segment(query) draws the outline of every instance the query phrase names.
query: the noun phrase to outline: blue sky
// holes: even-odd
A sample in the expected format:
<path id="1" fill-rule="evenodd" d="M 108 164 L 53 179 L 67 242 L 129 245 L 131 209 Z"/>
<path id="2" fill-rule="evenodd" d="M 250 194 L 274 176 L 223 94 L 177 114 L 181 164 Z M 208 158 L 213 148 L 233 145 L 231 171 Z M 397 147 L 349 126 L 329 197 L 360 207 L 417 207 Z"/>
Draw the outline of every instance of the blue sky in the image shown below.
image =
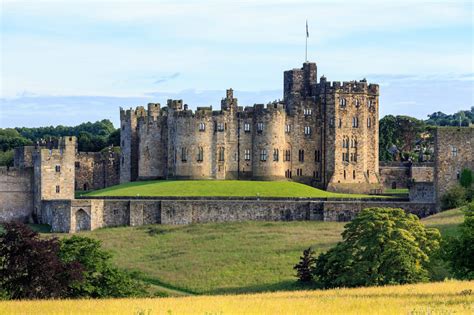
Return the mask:
<path id="1" fill-rule="evenodd" d="M 232 87 L 242 106 L 268 102 L 282 97 L 283 70 L 300 67 L 304 60 L 305 20 L 309 22 L 308 57 L 318 63 L 318 76 L 325 75 L 331 82 L 366 78 L 381 85 L 381 116 L 388 114 L 406 114 L 421 118 L 435 111 L 453 112 L 474 106 L 473 35 L 473 6 L 471 1 L 241 1 L 70 1 L 20 1 L 2 0 L 1 5 L 1 90 L 0 127 L 58 125 L 67 125 L 107 118 L 118 124 L 119 107 L 145 105 L 149 102 L 166 103 L 167 98 L 181 98 L 192 108 L 203 105 L 213 105 L 216 109 L 227 88 Z"/>

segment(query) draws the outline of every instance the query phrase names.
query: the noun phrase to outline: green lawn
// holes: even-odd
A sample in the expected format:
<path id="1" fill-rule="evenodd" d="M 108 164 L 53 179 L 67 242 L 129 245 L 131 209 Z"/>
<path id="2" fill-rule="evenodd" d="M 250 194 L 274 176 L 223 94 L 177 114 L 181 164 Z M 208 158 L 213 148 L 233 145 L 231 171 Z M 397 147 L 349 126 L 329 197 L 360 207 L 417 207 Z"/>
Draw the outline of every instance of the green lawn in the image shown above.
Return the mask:
<path id="1" fill-rule="evenodd" d="M 357 194 L 344 194 L 329 192 L 306 185 L 294 182 L 282 181 L 252 181 L 230 180 L 183 180 L 179 181 L 171 180 L 158 180 L 154 181 L 144 181 L 132 182 L 114 186 L 84 194 L 83 196 L 155 196 L 159 197 L 166 196 L 173 196 L 194 197 L 198 196 L 235 197 L 302 197 L 325 198 L 372 198 L 380 196 Z"/>
<path id="2" fill-rule="evenodd" d="M 181 226 L 154 225 L 138 227 L 105 228 L 89 232 L 82 232 L 78 234 L 102 240 L 104 248 L 113 252 L 115 264 L 122 268 L 141 271 L 146 281 L 152 285 L 155 291 L 174 295 L 182 293 L 213 294 L 266 291 L 271 290 L 289 290 L 298 289 L 292 268 L 305 248 L 312 246 L 317 253 L 328 250 L 338 242 L 345 223 L 337 222 L 308 221 L 294 222 L 252 222 L 243 222 L 196 224 Z M 443 233 L 453 234 L 458 224 L 462 222 L 463 216 L 459 210 L 451 210 L 422 220 L 427 226 L 440 228 Z M 436 268 L 440 279 L 448 275 L 445 266 L 438 264 Z"/>

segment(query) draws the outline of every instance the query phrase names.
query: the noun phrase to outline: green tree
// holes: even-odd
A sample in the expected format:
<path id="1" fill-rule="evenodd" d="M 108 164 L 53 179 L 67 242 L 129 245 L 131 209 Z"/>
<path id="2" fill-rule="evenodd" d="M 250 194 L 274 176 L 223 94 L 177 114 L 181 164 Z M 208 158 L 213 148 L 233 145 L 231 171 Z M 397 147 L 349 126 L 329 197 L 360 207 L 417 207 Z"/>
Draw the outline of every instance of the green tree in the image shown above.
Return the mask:
<path id="1" fill-rule="evenodd" d="M 145 294 L 145 287 L 141 282 L 133 278 L 131 274 L 118 269 L 111 264 L 111 255 L 107 252 L 101 249 L 100 241 L 84 237 L 72 236 L 72 237 L 61 240 L 60 259 L 66 263 L 75 262 L 79 262 L 84 268 L 82 280 L 75 283 L 70 287 L 70 296 L 75 298 L 80 297 L 102 298 L 107 297 L 118 297 L 141 296 Z"/>
<path id="2" fill-rule="evenodd" d="M 447 190 L 446 192 L 441 198 L 441 208 L 444 210 L 457 208 L 465 205 L 467 201 L 467 190 L 463 187 L 460 185 L 456 185 Z"/>
<path id="3" fill-rule="evenodd" d="M 314 265 L 316 260 L 314 256 L 314 251 L 313 251 L 310 246 L 309 248 L 303 251 L 303 255 L 300 258 L 300 259 L 299 263 L 294 266 L 294 268 L 297 272 L 296 276 L 300 282 L 311 282 L 313 279 Z"/>
<path id="4" fill-rule="evenodd" d="M 415 215 L 407 214 L 402 209 L 380 208 L 369 208 L 361 211 L 355 219 L 347 224 L 343 233 L 343 240 L 327 252 L 322 254 L 317 258 L 314 275 L 317 282 L 324 287 L 349 287 L 394 284 L 414 283 L 428 280 L 428 270 L 429 256 L 439 248 L 440 234 L 438 230 L 426 228 Z"/>
<path id="5" fill-rule="evenodd" d="M 445 248 L 444 255 L 455 277 L 459 279 L 474 280 L 474 202 L 468 205 L 464 211 L 464 221 L 459 228 L 458 236 L 447 240 Z"/>
<path id="6" fill-rule="evenodd" d="M 462 170 L 460 176 L 460 184 L 465 188 L 470 188 L 473 182 L 473 174 L 471 170 L 466 168 Z"/>
<path id="7" fill-rule="evenodd" d="M 57 238 L 41 239 L 38 234 L 22 223 L 4 223 L 3 232 L 0 236 L 0 295 L 13 299 L 31 299 L 67 297 L 69 293 L 68 288 L 70 284 L 81 280 L 82 274 L 82 266 L 75 261 L 63 262 L 58 258 L 59 244 Z"/>
<path id="8" fill-rule="evenodd" d="M 382 118 L 379 123 L 379 157 L 381 161 L 390 161 L 394 160 L 394 156 L 391 151 L 392 146 L 396 145 L 397 141 L 395 137 L 396 125 L 396 120 L 395 116 L 391 115 L 387 115 Z"/>

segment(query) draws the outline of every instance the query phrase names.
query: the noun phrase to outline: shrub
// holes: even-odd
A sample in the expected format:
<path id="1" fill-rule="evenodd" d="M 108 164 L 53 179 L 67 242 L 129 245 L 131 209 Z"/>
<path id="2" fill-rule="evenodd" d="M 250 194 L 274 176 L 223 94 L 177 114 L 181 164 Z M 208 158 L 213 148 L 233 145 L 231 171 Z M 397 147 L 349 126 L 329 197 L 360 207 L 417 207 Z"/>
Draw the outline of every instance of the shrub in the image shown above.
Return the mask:
<path id="1" fill-rule="evenodd" d="M 457 208 L 462 206 L 466 204 L 467 197 L 467 193 L 465 188 L 459 185 L 456 185 L 451 188 L 442 196 L 441 201 L 441 207 L 443 210 Z"/>
<path id="2" fill-rule="evenodd" d="M 21 299 L 55 298 L 66 297 L 69 293 L 69 285 L 74 282 L 81 280 L 82 274 L 82 270 L 81 265 L 74 261 L 68 262 L 63 262 L 58 258 L 59 244 L 57 238 L 41 239 L 38 234 L 22 223 L 7 223 L 3 225 L 3 231 L 0 237 L 0 285 L 2 298 Z"/>
<path id="3" fill-rule="evenodd" d="M 64 262 L 68 263 L 76 261 L 80 263 L 84 268 L 82 281 L 78 281 L 72 284 L 70 288 L 70 296 L 75 298 L 80 297 L 91 297 L 96 298 L 141 296 L 145 294 L 145 287 L 141 282 L 133 278 L 131 274 L 114 267 L 111 262 L 111 255 L 107 252 L 101 249 L 100 241 L 84 237 L 72 236 L 73 237 L 61 240 L 60 257 Z"/>
<path id="4" fill-rule="evenodd" d="M 349 287 L 394 284 L 414 283 L 428 280 L 428 271 L 429 255 L 439 248 L 440 235 L 438 230 L 426 228 L 415 215 L 407 214 L 402 209 L 380 208 L 369 208 L 361 211 L 353 221 L 347 224 L 343 233 L 343 240 L 327 252 L 322 254 L 317 258 L 314 270 L 314 278 L 321 285 L 327 288 L 334 287 Z"/>
<path id="5" fill-rule="evenodd" d="M 313 251 L 310 246 L 309 248 L 303 251 L 303 256 L 300 257 L 300 261 L 297 265 L 293 266 L 297 273 L 296 277 L 297 277 L 300 282 L 311 282 L 313 279 L 314 265 L 316 260 L 314 256 L 314 251 Z"/>
<path id="6" fill-rule="evenodd" d="M 472 280 L 474 279 L 474 202 L 468 205 L 464 211 L 464 221 L 460 227 L 459 236 L 447 240 L 444 252 L 444 255 L 455 277 L 459 279 Z"/>
<path id="7" fill-rule="evenodd" d="M 462 170 L 460 176 L 460 183 L 462 187 L 466 188 L 470 188 L 473 182 L 473 175 L 471 170 L 466 168 Z"/>

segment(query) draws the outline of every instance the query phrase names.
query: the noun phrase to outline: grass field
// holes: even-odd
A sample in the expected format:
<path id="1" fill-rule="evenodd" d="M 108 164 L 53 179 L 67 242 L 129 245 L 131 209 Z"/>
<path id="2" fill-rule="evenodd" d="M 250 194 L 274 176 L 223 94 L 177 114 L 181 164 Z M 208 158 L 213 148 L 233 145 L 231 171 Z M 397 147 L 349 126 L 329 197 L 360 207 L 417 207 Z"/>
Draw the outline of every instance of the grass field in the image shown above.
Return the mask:
<path id="1" fill-rule="evenodd" d="M 0 302 L 0 314 L 148 314 L 220 314 L 351 314 L 474 314 L 474 282 L 447 281 L 448 282 L 370 288 L 344 289 L 283 292 L 246 295 L 206 296 L 142 299 L 75 300 L 17 301 Z"/>
<path id="2" fill-rule="evenodd" d="M 231 180 L 187 180 L 183 181 L 167 180 L 158 180 L 154 181 L 146 181 L 132 182 L 114 186 L 84 194 L 82 196 L 127 196 L 131 197 L 136 196 L 171 196 L 194 197 L 198 196 L 235 197 L 302 197 L 325 198 L 371 198 L 380 196 L 357 194 L 345 194 L 329 192 L 306 185 L 294 182 L 280 181 L 253 181 Z"/>
<path id="3" fill-rule="evenodd" d="M 114 254 L 114 263 L 121 268 L 142 271 L 145 281 L 152 285 L 152 291 L 170 295 L 191 294 L 208 294 L 241 293 L 283 290 L 294 290 L 299 288 L 295 281 L 293 267 L 304 248 L 312 246 L 317 253 L 327 250 L 338 242 L 345 223 L 313 221 L 277 222 L 263 222 L 252 221 L 244 222 L 195 224 L 182 226 L 155 225 L 138 227 L 105 228 L 89 232 L 80 232 L 79 234 L 101 240 L 105 248 Z M 460 210 L 450 210 L 422 220 L 427 226 L 440 228 L 444 234 L 454 234 L 457 226 L 464 219 Z M 439 279 L 449 276 L 445 267 L 439 265 Z"/>

